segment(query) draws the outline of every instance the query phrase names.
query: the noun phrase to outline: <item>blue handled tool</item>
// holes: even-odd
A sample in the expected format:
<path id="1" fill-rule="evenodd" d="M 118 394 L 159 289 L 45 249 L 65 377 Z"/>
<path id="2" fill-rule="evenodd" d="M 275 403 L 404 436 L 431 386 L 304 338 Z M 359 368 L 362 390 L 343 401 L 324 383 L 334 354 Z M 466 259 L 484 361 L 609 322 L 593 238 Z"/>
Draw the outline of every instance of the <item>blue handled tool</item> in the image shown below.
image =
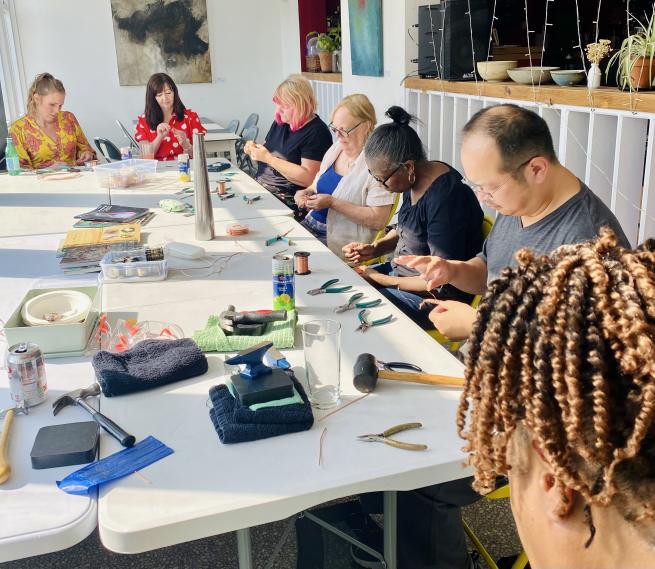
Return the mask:
<path id="1" fill-rule="evenodd" d="M 354 330 L 357 331 L 366 332 L 369 328 L 387 323 L 391 321 L 393 316 L 391 314 L 379 319 L 369 321 L 367 317 L 369 311 L 366 309 L 362 309 L 358 314 L 358 318 L 361 324 Z"/>
<path id="2" fill-rule="evenodd" d="M 285 233 L 276 235 L 275 237 L 270 238 L 266 240 L 265 245 L 268 246 L 272 245 L 280 241 L 290 246 L 293 246 L 293 242 L 288 238 L 286 236 L 294 229 L 290 227 Z"/>
<path id="3" fill-rule="evenodd" d="M 378 305 L 382 303 L 381 299 L 375 299 L 370 301 L 360 302 L 356 302 L 365 296 L 363 293 L 356 293 L 351 296 L 347 303 L 339 306 L 335 308 L 335 312 L 340 313 L 347 311 L 354 308 L 371 308 Z"/>
<path id="4" fill-rule="evenodd" d="M 351 289 L 352 285 L 348 285 L 336 287 L 331 286 L 339 281 L 338 277 L 327 281 L 322 285 L 318 288 L 309 290 L 308 294 L 313 296 L 315 295 L 327 293 L 337 293 L 344 292 Z"/>

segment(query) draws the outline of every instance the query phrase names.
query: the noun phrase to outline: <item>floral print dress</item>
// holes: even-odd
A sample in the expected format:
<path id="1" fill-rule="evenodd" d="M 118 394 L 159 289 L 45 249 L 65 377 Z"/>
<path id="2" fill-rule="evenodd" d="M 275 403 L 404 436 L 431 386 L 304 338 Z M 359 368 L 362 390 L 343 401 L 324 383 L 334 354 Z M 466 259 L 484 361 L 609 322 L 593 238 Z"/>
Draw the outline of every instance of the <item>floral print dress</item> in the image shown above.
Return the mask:
<path id="1" fill-rule="evenodd" d="M 188 108 L 184 110 L 184 116 L 182 120 L 178 120 L 174 113 L 168 123 L 172 129 L 167 136 L 163 139 L 155 155 L 156 160 L 174 160 L 183 150 L 182 146 L 175 136 L 174 131 L 180 131 L 185 133 L 188 140 L 192 145 L 194 132 L 206 133 L 206 129 L 202 126 L 198 114 Z M 135 136 L 136 142 L 145 141 L 153 142 L 157 135 L 156 129 L 151 129 L 148 124 L 144 115 L 139 115 L 136 127 Z"/>
<path id="2" fill-rule="evenodd" d="M 89 151 L 96 155 L 83 132 L 74 114 L 66 111 L 58 112 L 56 139 L 52 138 L 42 130 L 34 119 L 26 115 L 12 124 L 9 131 L 20 159 L 21 167 L 33 169 L 44 168 L 58 162 L 75 165 L 77 159 L 84 151 Z"/>

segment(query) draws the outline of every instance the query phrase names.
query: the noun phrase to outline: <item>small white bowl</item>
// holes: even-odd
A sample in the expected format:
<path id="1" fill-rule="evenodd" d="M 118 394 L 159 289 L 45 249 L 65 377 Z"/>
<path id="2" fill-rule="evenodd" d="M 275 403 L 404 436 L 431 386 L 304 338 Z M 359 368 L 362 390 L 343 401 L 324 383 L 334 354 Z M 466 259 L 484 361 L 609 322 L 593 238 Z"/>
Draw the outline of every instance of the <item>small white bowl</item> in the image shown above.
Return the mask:
<path id="1" fill-rule="evenodd" d="M 85 320 L 91 307 L 92 302 L 90 297 L 80 291 L 68 290 L 58 290 L 39 295 L 25 302 L 21 310 L 21 315 L 25 325 L 34 326 L 65 324 L 81 322 Z"/>
<path id="2" fill-rule="evenodd" d="M 519 61 L 513 60 L 506 61 L 482 61 L 477 63 L 477 69 L 480 76 L 487 81 L 503 81 L 509 79 L 508 73 L 508 69 L 512 69 L 517 67 Z"/>
<path id="3" fill-rule="evenodd" d="M 561 69 L 559 67 L 533 66 L 531 67 L 518 67 L 513 69 L 509 69 L 508 73 L 511 79 L 516 82 L 521 84 L 530 85 L 534 84 L 536 85 L 549 83 L 553 82 L 551 71 L 557 70 Z"/>
<path id="4" fill-rule="evenodd" d="M 584 70 L 555 70 L 551 71 L 551 75 L 556 84 L 563 86 L 571 86 L 579 84 L 584 82 L 586 76 Z"/>

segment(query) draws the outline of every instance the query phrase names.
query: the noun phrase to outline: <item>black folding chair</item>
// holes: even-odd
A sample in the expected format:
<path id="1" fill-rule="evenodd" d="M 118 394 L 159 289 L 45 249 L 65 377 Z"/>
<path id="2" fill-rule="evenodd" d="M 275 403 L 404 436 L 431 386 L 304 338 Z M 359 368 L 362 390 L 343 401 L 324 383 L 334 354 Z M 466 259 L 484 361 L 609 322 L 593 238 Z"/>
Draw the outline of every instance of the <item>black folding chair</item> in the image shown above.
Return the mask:
<path id="1" fill-rule="evenodd" d="M 240 120 L 236 119 L 232 119 L 228 124 L 227 128 L 227 132 L 231 132 L 236 134 L 238 130 Z"/>
<path id="2" fill-rule="evenodd" d="M 241 139 L 236 142 L 240 143 L 237 148 L 237 164 L 239 168 L 252 177 L 256 174 L 256 168 L 251 159 L 244 151 L 245 143 L 251 140 L 256 140 L 258 133 L 258 127 L 253 125 L 248 128 L 243 130 L 241 135 Z"/>
<path id="3" fill-rule="evenodd" d="M 94 142 L 97 148 L 107 162 L 120 161 L 121 159 L 121 155 L 120 151 L 110 140 L 103 138 L 95 137 Z"/>

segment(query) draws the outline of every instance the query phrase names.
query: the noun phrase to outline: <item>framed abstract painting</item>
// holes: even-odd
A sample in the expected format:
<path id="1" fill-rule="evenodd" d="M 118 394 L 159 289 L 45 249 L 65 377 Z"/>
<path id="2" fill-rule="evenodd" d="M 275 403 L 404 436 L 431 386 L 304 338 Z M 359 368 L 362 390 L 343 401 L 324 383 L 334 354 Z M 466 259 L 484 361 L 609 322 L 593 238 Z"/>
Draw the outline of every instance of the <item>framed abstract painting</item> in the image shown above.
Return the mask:
<path id="1" fill-rule="evenodd" d="M 206 0 L 111 0 L 111 5 L 120 85 L 145 85 L 152 74 L 158 72 L 164 72 L 170 75 L 176 83 L 210 83 L 212 79 L 210 58 Z"/>
<path id="2" fill-rule="evenodd" d="M 374 76 L 378 77 L 383 76 L 383 46 L 382 23 L 382 0 L 348 0 L 352 75 Z"/>

